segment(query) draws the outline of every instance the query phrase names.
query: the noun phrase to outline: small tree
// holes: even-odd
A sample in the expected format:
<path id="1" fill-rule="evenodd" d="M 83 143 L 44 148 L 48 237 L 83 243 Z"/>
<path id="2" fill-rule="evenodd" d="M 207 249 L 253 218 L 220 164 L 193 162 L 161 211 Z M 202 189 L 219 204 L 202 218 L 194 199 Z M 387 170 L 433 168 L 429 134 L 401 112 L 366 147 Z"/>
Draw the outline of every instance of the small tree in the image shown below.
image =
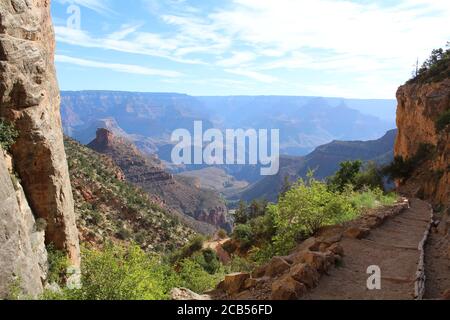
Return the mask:
<path id="1" fill-rule="evenodd" d="M 329 178 L 329 185 L 333 188 L 341 192 L 344 191 L 345 187 L 350 184 L 353 185 L 355 184 L 358 173 L 359 174 L 362 167 L 362 161 L 358 160 L 354 161 L 345 161 L 340 164 L 340 168 L 333 177 Z"/>
<path id="2" fill-rule="evenodd" d="M 247 204 L 243 201 L 242 200 L 239 202 L 239 206 L 237 210 L 235 211 L 234 216 L 234 220 L 235 224 L 245 224 L 248 220 Z"/>

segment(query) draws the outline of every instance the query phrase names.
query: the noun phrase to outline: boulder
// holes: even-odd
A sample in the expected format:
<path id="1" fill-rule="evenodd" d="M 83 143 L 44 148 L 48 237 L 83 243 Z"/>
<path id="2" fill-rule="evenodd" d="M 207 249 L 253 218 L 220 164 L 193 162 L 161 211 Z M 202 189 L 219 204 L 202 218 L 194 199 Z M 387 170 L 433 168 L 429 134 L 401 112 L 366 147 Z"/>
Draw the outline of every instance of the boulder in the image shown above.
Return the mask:
<path id="1" fill-rule="evenodd" d="M 330 246 L 330 244 L 324 242 L 320 244 L 319 249 L 320 252 L 326 252 Z"/>
<path id="2" fill-rule="evenodd" d="M 342 239 L 342 235 L 344 230 L 342 226 L 326 226 L 321 228 L 318 232 L 318 239 L 321 243 L 325 243 L 330 245 L 334 243 L 338 242 Z"/>
<path id="3" fill-rule="evenodd" d="M 255 278 L 260 278 L 264 276 L 266 272 L 267 266 L 268 265 L 264 265 L 264 266 L 257 267 L 252 273 L 252 277 Z"/>
<path id="4" fill-rule="evenodd" d="M 342 246 L 338 243 L 335 243 L 328 247 L 328 251 L 336 255 L 343 257 L 344 255 L 344 250 Z"/>
<path id="5" fill-rule="evenodd" d="M 352 227 L 345 230 L 344 235 L 345 237 L 355 239 L 360 239 L 364 238 L 368 236 L 370 232 L 370 229 L 366 228 L 358 227 Z"/>
<path id="6" fill-rule="evenodd" d="M 337 261 L 334 254 L 330 252 L 320 252 L 306 251 L 297 257 L 297 263 L 305 263 L 309 265 L 320 273 L 326 273 L 331 266 Z"/>
<path id="7" fill-rule="evenodd" d="M 184 288 L 174 288 L 171 292 L 171 299 L 174 300 L 184 301 L 185 300 L 198 300 L 196 301 L 203 300 L 211 300 L 211 297 L 207 295 L 200 295 L 188 289 Z"/>
<path id="8" fill-rule="evenodd" d="M 295 280 L 302 283 L 308 287 L 309 289 L 316 287 L 319 282 L 320 275 L 319 274 L 316 269 L 312 268 L 311 266 L 307 264 L 302 263 L 296 265 L 291 268 L 289 275 Z"/>
<path id="9" fill-rule="evenodd" d="M 282 274 L 288 270 L 290 269 L 290 265 L 287 261 L 280 257 L 274 257 L 268 264 L 266 268 L 265 275 L 269 277 L 275 277 Z"/>
<path id="10" fill-rule="evenodd" d="M 319 251 L 319 248 L 322 242 L 322 241 L 314 237 L 310 237 L 298 245 L 295 251 L 301 251 L 308 250 L 315 251 Z"/>
<path id="11" fill-rule="evenodd" d="M 232 274 L 226 275 L 223 283 L 223 287 L 226 292 L 230 295 L 234 295 L 240 292 L 243 288 L 246 280 L 250 278 L 250 274 L 248 273 L 234 273 Z"/>
<path id="12" fill-rule="evenodd" d="M 265 278 L 267 277 L 263 278 L 250 278 L 246 280 L 244 284 L 243 289 L 249 289 L 260 286 L 261 285 L 265 283 L 269 278 Z"/>
<path id="13" fill-rule="evenodd" d="M 307 289 L 305 285 L 297 281 L 289 276 L 285 276 L 278 280 L 273 283 L 272 286 L 271 300 L 296 300 L 302 297 L 305 292 L 306 294 Z"/>

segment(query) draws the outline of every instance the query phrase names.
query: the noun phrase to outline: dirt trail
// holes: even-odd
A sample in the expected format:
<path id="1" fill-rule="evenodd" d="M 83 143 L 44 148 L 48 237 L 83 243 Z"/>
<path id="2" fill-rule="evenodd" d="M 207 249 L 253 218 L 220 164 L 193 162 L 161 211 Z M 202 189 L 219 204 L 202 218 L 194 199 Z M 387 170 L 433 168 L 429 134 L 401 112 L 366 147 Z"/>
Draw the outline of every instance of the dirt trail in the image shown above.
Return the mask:
<path id="1" fill-rule="evenodd" d="M 431 211 L 429 204 L 420 200 L 413 199 L 410 203 L 411 207 L 399 215 L 389 219 L 381 226 L 371 231 L 370 235 L 361 240 L 344 238 L 341 242 L 345 253 L 341 266 L 329 270 L 329 275 L 323 276 L 318 286 L 303 297 L 306 299 L 414 299 L 416 274 L 420 257 L 419 245 L 423 238 L 426 231 L 429 227 Z M 368 290 L 366 283 L 370 275 L 366 273 L 368 267 L 374 265 L 379 266 L 381 270 L 381 290 Z"/>

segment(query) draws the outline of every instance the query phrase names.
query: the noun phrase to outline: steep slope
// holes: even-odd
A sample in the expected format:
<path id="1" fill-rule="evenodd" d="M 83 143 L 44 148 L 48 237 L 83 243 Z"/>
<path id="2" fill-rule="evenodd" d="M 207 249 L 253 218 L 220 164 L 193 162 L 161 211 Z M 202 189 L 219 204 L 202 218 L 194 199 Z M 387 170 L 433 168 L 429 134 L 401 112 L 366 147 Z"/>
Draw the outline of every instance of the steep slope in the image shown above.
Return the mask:
<path id="1" fill-rule="evenodd" d="M 157 160 L 143 155 L 133 144 L 122 137 L 117 137 L 111 132 L 105 129 L 98 129 L 96 138 L 87 146 L 96 151 L 105 154 L 111 157 L 114 161 L 123 171 L 127 180 L 151 194 L 159 196 L 167 205 L 173 209 L 184 213 L 200 221 L 208 223 L 216 227 L 230 229 L 231 225 L 228 216 L 227 209 L 223 201 L 216 192 L 196 187 L 191 179 L 183 177 L 175 177 L 166 171 Z"/>
<path id="2" fill-rule="evenodd" d="M 36 295 L 42 291 L 43 272 L 35 271 L 41 269 L 41 258 L 33 258 L 33 253 L 29 251 L 29 247 L 44 248 L 43 237 L 40 241 L 33 220 L 40 221 L 39 226 L 45 229 L 45 244 L 53 244 L 56 248 L 66 252 L 72 265 L 78 269 L 80 262 L 80 253 L 77 229 L 75 223 L 74 206 L 63 140 L 60 111 L 60 99 L 54 64 L 55 43 L 50 12 L 50 0 L 3 0 L 0 4 L 0 119 L 12 124 L 18 130 L 18 136 L 11 149 L 13 167 L 20 179 L 19 189 L 23 188 L 24 194 L 17 198 L 17 204 L 11 192 L 11 185 L 4 173 L 1 183 L 2 197 L 0 207 L 7 218 L 0 221 L 0 238 L 10 240 L 0 242 L 0 275 L 0 298 L 4 297 L 4 289 L 14 278 L 23 280 L 19 285 L 24 294 Z M 45 252 L 45 247 L 40 255 L 43 259 Z M 17 256 L 12 258 L 11 252 Z"/>
<path id="3" fill-rule="evenodd" d="M 400 87 L 397 93 L 398 104 L 397 121 L 399 132 L 395 146 L 395 156 L 400 157 L 406 160 L 414 157 L 423 144 L 433 146 L 434 151 L 427 155 L 428 159 L 419 166 L 414 168 L 410 177 L 401 183 L 400 190 L 411 195 L 419 196 L 425 199 L 430 199 L 435 205 L 439 204 L 448 207 L 450 199 L 450 128 L 448 124 L 439 130 L 436 125 L 439 118 L 450 111 L 450 78 L 438 82 L 422 83 L 410 83 Z"/>
<path id="4" fill-rule="evenodd" d="M 180 215 L 166 208 L 158 197 L 152 197 L 143 191 L 124 181 L 125 177 L 122 171 L 109 157 L 100 154 L 66 137 L 65 142 L 75 202 L 75 210 L 77 217 L 77 223 L 80 233 L 80 237 L 83 242 L 99 245 L 107 241 L 134 241 L 147 250 L 154 251 L 170 250 L 183 244 L 196 233 L 184 224 L 190 224 Z"/>
<path id="5" fill-rule="evenodd" d="M 315 176 L 318 178 L 325 178 L 335 173 L 339 168 L 340 163 L 347 160 L 353 160 L 374 161 L 379 164 L 385 164 L 389 162 L 393 159 L 393 148 L 396 134 L 396 130 L 391 130 L 378 140 L 368 141 L 334 141 L 328 144 L 321 146 L 305 157 L 282 157 L 280 163 L 280 170 L 277 175 L 267 177 L 252 185 L 241 194 L 241 198 L 247 201 L 259 198 L 266 198 L 271 201 L 275 201 L 283 185 L 285 177 L 288 176 L 291 182 L 301 177 L 305 178 L 310 169 L 315 170 Z"/>
<path id="6" fill-rule="evenodd" d="M 399 131 L 395 146 L 395 156 L 408 164 L 409 168 L 407 174 L 397 181 L 399 192 L 411 196 L 416 196 L 426 200 L 433 204 L 436 210 L 434 218 L 435 223 L 426 246 L 425 264 L 426 276 L 426 289 L 425 298 L 433 299 L 450 296 L 450 159 L 450 48 L 445 51 L 441 50 L 435 50 L 430 58 L 420 70 L 418 75 L 399 88 L 397 92 L 398 105 L 397 114 L 397 123 Z"/>

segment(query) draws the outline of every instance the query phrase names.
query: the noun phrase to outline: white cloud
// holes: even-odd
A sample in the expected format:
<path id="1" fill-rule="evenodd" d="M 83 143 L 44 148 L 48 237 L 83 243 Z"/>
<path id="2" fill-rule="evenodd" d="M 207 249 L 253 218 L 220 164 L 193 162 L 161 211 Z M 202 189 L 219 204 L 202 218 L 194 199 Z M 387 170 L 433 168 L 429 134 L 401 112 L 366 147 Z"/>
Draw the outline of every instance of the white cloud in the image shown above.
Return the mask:
<path id="1" fill-rule="evenodd" d="M 326 80 L 314 79 L 317 85 L 311 84 L 310 91 L 325 90 L 322 95 L 335 95 L 340 90 L 345 94 L 373 97 L 392 97 L 400 80 L 408 77 L 417 58 L 422 61 L 429 55 L 431 49 L 443 46 L 450 38 L 450 0 L 440 0 L 355 1 L 347 0 L 231 0 L 219 8 L 202 11 L 183 0 L 140 0 L 165 27 L 162 32 L 146 32 L 143 24 L 124 24 L 120 29 L 103 36 L 94 36 L 90 33 L 59 27 L 55 28 L 58 42 L 72 45 L 158 57 L 185 64 L 206 65 L 211 68 L 211 72 L 224 72 L 266 83 L 281 82 L 271 72 L 278 71 L 276 75 L 289 70 L 290 80 L 282 83 L 292 82 L 293 73 L 298 72 L 301 81 L 303 71 L 328 71 L 347 83 L 336 85 L 331 84 Z M 108 8 L 108 0 L 73 0 L 96 11 Z M 57 0 L 64 3 L 71 0 Z"/>
<path id="2" fill-rule="evenodd" d="M 225 71 L 231 74 L 233 74 L 250 78 L 257 81 L 265 83 L 273 83 L 278 81 L 280 80 L 272 76 L 260 73 L 255 71 L 239 69 L 225 69 Z"/>
<path id="3" fill-rule="evenodd" d="M 450 31 L 448 24 L 450 20 L 450 2 L 438 0 L 434 1 L 415 0 L 399 1 L 397 6 L 383 7 L 374 1 L 362 3 L 347 1 L 323 0 L 233 0 L 234 8 L 219 11 L 209 16 L 214 20 L 215 27 L 236 40 L 251 45 L 255 48 L 263 48 L 286 54 L 307 49 L 329 50 L 331 55 L 338 54 L 348 54 L 365 56 L 371 59 L 401 58 L 412 59 L 418 55 L 427 55 L 431 48 L 443 45 L 450 37 Z"/>
<path id="4" fill-rule="evenodd" d="M 252 52 L 233 52 L 232 56 L 228 58 L 218 61 L 217 62 L 218 65 L 225 67 L 241 66 L 246 63 L 253 61 L 257 58 L 256 54 Z"/>
<path id="5" fill-rule="evenodd" d="M 61 43 L 90 48 L 95 48 L 135 54 L 146 55 L 168 59 L 176 62 L 190 64 L 203 64 L 203 61 L 192 59 L 185 59 L 175 56 L 172 52 L 178 48 L 180 43 L 175 39 L 163 39 L 158 34 L 122 29 L 105 36 L 106 37 L 92 37 L 89 33 L 82 30 L 73 29 L 62 26 L 55 26 L 56 40 Z M 132 34 L 133 37 L 123 38 Z"/>
<path id="6" fill-rule="evenodd" d="M 55 55 L 55 61 L 61 63 L 66 63 L 80 66 L 84 67 L 106 69 L 111 70 L 117 72 L 134 74 L 154 76 L 159 76 L 163 77 L 174 78 L 182 76 L 182 74 L 178 72 L 169 70 L 165 70 L 149 68 L 136 65 L 109 63 L 83 59 L 68 56 L 64 55 Z"/>
<path id="7" fill-rule="evenodd" d="M 140 28 L 141 28 L 143 24 L 141 22 L 140 24 L 130 25 L 131 24 L 126 24 L 122 25 L 121 29 L 112 33 L 108 35 L 108 39 L 115 40 L 120 41 L 118 40 L 122 40 L 128 36 L 134 33 Z"/>

